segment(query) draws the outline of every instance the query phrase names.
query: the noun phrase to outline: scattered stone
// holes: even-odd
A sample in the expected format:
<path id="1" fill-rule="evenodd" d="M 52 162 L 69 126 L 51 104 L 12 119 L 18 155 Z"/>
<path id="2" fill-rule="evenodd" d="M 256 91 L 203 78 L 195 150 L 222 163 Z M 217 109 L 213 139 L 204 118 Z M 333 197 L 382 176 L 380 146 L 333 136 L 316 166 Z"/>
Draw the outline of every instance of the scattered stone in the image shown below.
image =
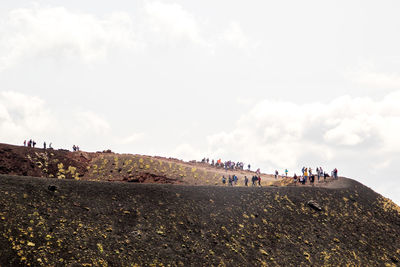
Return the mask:
<path id="1" fill-rule="evenodd" d="M 48 188 L 49 191 L 55 192 L 57 189 L 58 188 L 54 185 L 49 185 Z"/>
<path id="2" fill-rule="evenodd" d="M 322 211 L 322 209 L 320 205 L 315 201 L 313 200 L 309 200 L 307 203 L 307 205 L 311 207 L 313 209 L 317 211 Z"/>

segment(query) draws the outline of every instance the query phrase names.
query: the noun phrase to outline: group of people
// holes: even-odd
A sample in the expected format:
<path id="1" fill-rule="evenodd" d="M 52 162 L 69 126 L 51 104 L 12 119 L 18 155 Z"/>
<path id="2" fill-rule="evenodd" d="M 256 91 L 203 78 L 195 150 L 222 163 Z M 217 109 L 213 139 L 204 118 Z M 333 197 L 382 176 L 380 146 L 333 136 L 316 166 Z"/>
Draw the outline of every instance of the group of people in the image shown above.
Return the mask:
<path id="1" fill-rule="evenodd" d="M 34 147 L 36 146 L 36 142 L 34 140 L 30 139 L 31 140 L 26 141 L 28 140 L 24 140 L 23 145 L 24 143 L 24 146 L 30 147 Z"/>
<path id="2" fill-rule="evenodd" d="M 35 148 L 36 144 L 37 144 L 34 140 L 30 139 L 31 140 L 24 140 L 23 144 L 24 144 L 25 147 L 31 147 Z M 80 150 L 79 146 L 73 145 L 73 147 L 72 148 L 74 152 L 79 151 L 80 151 Z M 45 141 L 43 144 L 43 149 L 46 150 L 47 148 L 47 144 Z M 48 148 L 51 149 L 52 149 L 52 144 L 50 141 Z"/>
<path id="3" fill-rule="evenodd" d="M 315 179 L 317 178 L 319 183 L 321 178 L 324 178 L 324 183 L 327 177 L 330 177 L 326 171 L 325 173 L 322 167 L 317 167 L 314 175 L 312 168 L 307 168 L 303 167 L 301 171 L 302 175 L 298 176 L 294 173 L 293 180 L 294 184 L 299 183 L 305 185 L 308 181 L 310 185 L 314 185 Z M 228 184 L 228 186 L 233 186 L 238 184 L 238 178 L 236 174 L 232 175 L 228 175 L 227 179 L 224 174 L 222 177 L 222 184 L 224 185 Z M 261 186 L 261 177 L 259 169 L 258 169 L 255 176 L 254 174 L 251 179 L 252 186 L 257 186 L 255 185 Z M 332 179 L 338 179 L 338 171 L 336 167 L 331 173 Z M 246 176 L 244 176 L 244 185 L 249 187 L 249 178 Z M 285 168 L 283 177 L 288 177 L 288 170 Z M 275 179 L 279 178 L 279 173 L 276 169 L 275 174 Z"/>
<path id="4" fill-rule="evenodd" d="M 315 175 L 317 177 L 319 183 L 320 179 L 320 178 L 324 177 L 324 182 L 325 182 L 327 177 L 329 177 L 328 173 L 323 171 L 322 167 L 317 167 L 316 170 L 316 175 L 313 172 L 312 168 L 311 167 L 309 168 L 303 167 L 301 171 L 302 171 L 302 175 L 298 177 L 295 173 L 293 177 L 293 181 L 296 185 L 297 182 L 304 185 L 305 183 L 306 185 L 307 179 L 311 185 L 314 185 L 315 179 Z M 331 175 L 334 179 L 338 179 L 338 171 L 336 167 L 331 173 Z"/>
<path id="5" fill-rule="evenodd" d="M 211 162 L 209 158 L 204 158 L 200 161 L 203 163 L 206 163 L 216 167 L 219 168 L 223 168 L 226 170 L 244 170 L 244 163 L 242 162 L 235 162 L 230 160 L 228 161 L 222 162 L 222 160 L 220 159 L 216 160 L 212 159 Z M 246 170 L 250 170 L 251 165 L 249 164 L 247 165 L 248 169 Z"/>
<path id="6" fill-rule="evenodd" d="M 26 140 L 25 139 L 23 143 L 25 147 L 31 147 L 35 148 L 36 144 L 37 144 L 34 140 L 31 139 L 29 140 L 28 141 Z M 43 149 L 46 150 L 47 146 L 46 142 L 44 142 L 43 145 Z M 52 147 L 52 143 L 50 143 L 49 146 L 50 150 Z"/>
<path id="7" fill-rule="evenodd" d="M 228 186 L 233 186 L 238 184 L 238 178 L 235 174 L 231 176 L 230 174 L 228 177 L 228 179 L 227 180 L 224 174 L 222 177 L 222 184 L 225 185 L 228 181 Z M 259 175 L 253 175 L 251 180 L 252 182 L 252 186 L 256 186 L 258 183 L 258 186 L 261 186 L 261 176 Z M 249 185 L 249 180 L 247 176 L 244 176 L 244 185 L 247 186 Z"/>
<path id="8" fill-rule="evenodd" d="M 228 185 L 230 186 L 237 185 L 238 181 L 238 177 L 235 175 L 229 175 L 228 178 Z M 225 185 L 227 181 L 227 180 L 223 174 L 222 181 L 222 183 Z"/>

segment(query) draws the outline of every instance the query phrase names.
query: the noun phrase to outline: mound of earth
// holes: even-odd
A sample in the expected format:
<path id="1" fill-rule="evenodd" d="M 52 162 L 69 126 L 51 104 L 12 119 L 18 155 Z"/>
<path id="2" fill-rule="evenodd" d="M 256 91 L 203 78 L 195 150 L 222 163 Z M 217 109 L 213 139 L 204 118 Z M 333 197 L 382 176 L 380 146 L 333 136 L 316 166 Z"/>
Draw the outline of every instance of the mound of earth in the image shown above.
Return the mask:
<path id="1" fill-rule="evenodd" d="M 352 180 L 345 179 L 345 186 L 340 188 L 306 187 L 239 187 L 201 186 L 97 182 L 90 181 L 9 176 L 0 175 L 0 266 L 208 266 L 389 266 L 400 265 L 400 208 L 368 188 Z"/>

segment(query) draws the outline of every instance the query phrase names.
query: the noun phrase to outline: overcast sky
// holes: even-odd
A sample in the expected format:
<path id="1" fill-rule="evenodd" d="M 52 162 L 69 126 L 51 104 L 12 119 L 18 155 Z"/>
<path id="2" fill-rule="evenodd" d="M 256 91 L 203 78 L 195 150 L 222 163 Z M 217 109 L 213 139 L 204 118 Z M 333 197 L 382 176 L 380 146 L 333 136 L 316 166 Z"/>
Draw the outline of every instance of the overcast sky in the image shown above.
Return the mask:
<path id="1" fill-rule="evenodd" d="M 117 152 L 167 156 L 188 160 L 206 157 L 226 160 L 243 161 L 268 173 L 286 168 L 298 174 L 303 166 L 312 167 L 321 166 L 327 170 L 338 168 L 339 174 L 356 179 L 400 204 L 400 177 L 397 172 L 400 165 L 400 1 L 246 1 L 211 0 L 141 1 L 121 0 L 111 1 L 71 0 L 13 1 L 0 1 L 0 142 L 20 144 L 27 138 L 51 142 L 55 148 L 71 148 L 74 143 L 87 151 L 110 149 Z"/>

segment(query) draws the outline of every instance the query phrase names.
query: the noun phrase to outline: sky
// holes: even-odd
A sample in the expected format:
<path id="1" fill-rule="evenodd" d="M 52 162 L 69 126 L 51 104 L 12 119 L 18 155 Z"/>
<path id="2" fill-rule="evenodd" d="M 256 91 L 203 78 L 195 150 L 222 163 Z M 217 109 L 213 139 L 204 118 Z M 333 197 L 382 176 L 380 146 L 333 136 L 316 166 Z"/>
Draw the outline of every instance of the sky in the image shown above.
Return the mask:
<path id="1" fill-rule="evenodd" d="M 353 178 L 400 204 L 400 177 L 397 173 L 400 162 L 400 37 L 400 1 L 293 1 L 227 1 L 160 0 L 138 1 L 62 0 L 16 1 L 0 1 L 0 142 L 21 145 L 25 139 L 34 138 L 38 143 L 51 142 L 54 148 L 71 148 L 74 144 L 86 151 L 100 151 L 110 149 L 115 152 L 173 157 L 185 160 L 200 160 L 204 157 L 244 162 L 267 173 L 288 169 L 290 174 L 299 173 L 303 166 L 314 168 L 320 166 L 329 172 L 336 167 L 341 175 Z"/>

